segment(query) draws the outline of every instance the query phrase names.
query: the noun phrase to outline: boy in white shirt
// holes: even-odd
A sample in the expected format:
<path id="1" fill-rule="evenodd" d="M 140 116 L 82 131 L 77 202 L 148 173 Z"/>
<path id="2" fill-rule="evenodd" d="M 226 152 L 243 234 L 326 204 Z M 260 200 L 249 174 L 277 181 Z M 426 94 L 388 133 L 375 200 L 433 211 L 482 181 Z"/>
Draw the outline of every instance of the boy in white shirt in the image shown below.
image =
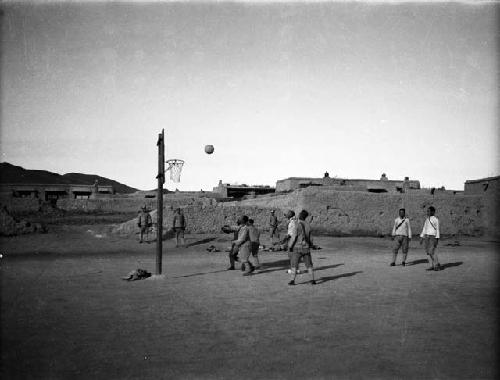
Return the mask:
<path id="1" fill-rule="evenodd" d="M 436 250 L 440 236 L 440 230 L 439 221 L 437 217 L 435 217 L 435 208 L 431 205 L 427 210 L 427 217 L 420 235 L 420 244 L 425 243 L 425 247 L 426 253 L 430 256 L 431 262 L 430 261 L 431 267 L 427 270 L 432 270 L 439 271 L 441 268 Z"/>
<path id="2" fill-rule="evenodd" d="M 412 237 L 411 227 L 409 219 L 405 215 L 405 209 L 401 208 L 399 211 L 399 216 L 395 220 L 394 225 L 392 231 L 392 236 L 395 241 L 392 260 L 390 266 L 395 266 L 397 255 L 400 248 L 402 248 L 403 255 L 402 266 L 406 266 L 406 261 L 409 248 L 409 243 Z"/>

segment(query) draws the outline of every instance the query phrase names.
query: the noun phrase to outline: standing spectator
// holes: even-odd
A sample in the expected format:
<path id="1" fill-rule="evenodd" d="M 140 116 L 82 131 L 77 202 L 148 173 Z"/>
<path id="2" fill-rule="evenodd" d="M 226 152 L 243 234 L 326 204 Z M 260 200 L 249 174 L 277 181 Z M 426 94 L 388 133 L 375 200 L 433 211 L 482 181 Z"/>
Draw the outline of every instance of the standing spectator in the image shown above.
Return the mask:
<path id="1" fill-rule="evenodd" d="M 175 233 L 176 241 L 176 247 L 180 247 L 178 246 L 180 245 L 185 248 L 184 231 L 185 233 L 186 223 L 186 219 L 181 209 L 177 208 L 175 211 L 172 223 L 172 226 Z"/>
<path id="2" fill-rule="evenodd" d="M 436 250 L 440 236 L 440 228 L 439 221 L 437 217 L 435 217 L 435 208 L 431 205 L 427 210 L 427 218 L 424 224 L 420 237 L 420 244 L 425 243 L 425 249 L 427 254 L 430 258 L 430 262 L 431 266 L 428 270 L 432 270 L 439 271 L 441 268 Z"/>
<path id="3" fill-rule="evenodd" d="M 399 216 L 395 219 L 394 224 L 392 231 L 392 237 L 395 241 L 392 260 L 389 266 L 395 266 L 397 255 L 400 248 L 402 248 L 403 256 L 402 262 L 402 266 L 406 266 L 406 261 L 409 248 L 409 243 L 412 237 L 410 222 L 406 216 L 404 207 L 399 210 Z"/>
<path id="4" fill-rule="evenodd" d="M 275 210 L 271 210 L 271 214 L 269 219 L 270 237 L 271 246 L 273 243 L 273 238 L 276 237 L 279 242 L 280 236 L 279 238 L 278 224 L 278 220 L 275 214 Z"/>
<path id="5" fill-rule="evenodd" d="M 152 227 L 152 220 L 151 216 L 147 211 L 147 209 L 145 205 L 141 208 L 138 219 L 138 226 L 140 229 L 140 239 L 139 243 L 143 243 L 144 239 L 144 234 L 146 234 L 146 242 L 149 243 L 148 236 L 149 228 Z"/>

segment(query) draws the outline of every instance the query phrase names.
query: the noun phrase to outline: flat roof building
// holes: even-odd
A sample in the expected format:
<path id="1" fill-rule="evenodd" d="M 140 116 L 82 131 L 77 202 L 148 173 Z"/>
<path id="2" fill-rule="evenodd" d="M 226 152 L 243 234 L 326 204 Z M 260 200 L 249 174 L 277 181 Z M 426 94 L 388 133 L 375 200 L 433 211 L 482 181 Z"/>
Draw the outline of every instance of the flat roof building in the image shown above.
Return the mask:
<path id="1" fill-rule="evenodd" d="M 404 192 L 408 190 L 420 189 L 420 182 L 416 180 L 411 180 L 407 177 L 403 180 L 389 180 L 385 174 L 381 178 L 380 180 L 360 179 L 334 178 L 329 177 L 326 172 L 324 178 L 296 177 L 292 177 L 276 181 L 276 192 L 292 191 L 298 189 L 313 186 L 327 186 L 337 188 L 338 190 L 367 191 L 376 193 L 389 192 Z"/>
<path id="2" fill-rule="evenodd" d="M 221 197 L 228 198 L 241 198 L 245 196 L 254 196 L 266 194 L 274 193 L 276 189 L 269 186 L 249 186 L 244 184 L 242 185 L 233 185 L 226 183 L 225 185 L 220 179 L 218 186 L 213 188 L 213 192 L 220 194 Z"/>
<path id="3" fill-rule="evenodd" d="M 87 199 L 99 196 L 100 195 L 110 195 L 115 193 L 113 186 L 107 185 L 108 186 L 98 185 L 87 185 L 55 184 L 0 184 L 0 193 L 4 199 L 7 198 L 36 198 L 47 201 L 61 198 L 80 199 Z"/>
<path id="4" fill-rule="evenodd" d="M 464 185 L 464 194 L 469 195 L 491 194 L 495 192 L 500 192 L 500 176 L 495 176 L 493 177 L 489 177 L 480 179 L 472 180 L 467 180 Z"/>

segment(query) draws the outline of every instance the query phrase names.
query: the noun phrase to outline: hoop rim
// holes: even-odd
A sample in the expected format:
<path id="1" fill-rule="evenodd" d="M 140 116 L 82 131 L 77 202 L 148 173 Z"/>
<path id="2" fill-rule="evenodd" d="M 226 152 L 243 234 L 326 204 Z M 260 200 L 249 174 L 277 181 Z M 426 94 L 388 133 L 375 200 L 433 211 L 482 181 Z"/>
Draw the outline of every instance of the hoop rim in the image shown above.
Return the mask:
<path id="1" fill-rule="evenodd" d="M 184 160 L 180 159 L 169 159 L 165 161 L 167 162 L 166 163 L 175 165 L 176 164 L 184 164 L 185 162 Z"/>

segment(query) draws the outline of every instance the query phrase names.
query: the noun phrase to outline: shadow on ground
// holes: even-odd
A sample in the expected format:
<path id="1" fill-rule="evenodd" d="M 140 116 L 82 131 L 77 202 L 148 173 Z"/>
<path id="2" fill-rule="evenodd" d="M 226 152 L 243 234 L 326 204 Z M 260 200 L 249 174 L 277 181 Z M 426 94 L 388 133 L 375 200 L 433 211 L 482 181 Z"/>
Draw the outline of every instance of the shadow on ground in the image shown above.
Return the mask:
<path id="1" fill-rule="evenodd" d="M 322 277 L 319 279 L 318 280 L 318 284 L 321 284 L 329 281 L 336 280 L 340 278 L 347 277 L 351 277 L 359 273 L 363 273 L 363 271 L 356 271 L 354 272 L 350 272 L 337 275 L 334 276 Z"/>
<path id="2" fill-rule="evenodd" d="M 253 273 L 256 274 L 260 274 L 269 273 L 281 270 L 285 270 L 290 268 L 290 260 L 288 259 L 282 259 L 272 262 L 265 262 L 261 264 L 261 268 L 263 268 L 257 273 Z"/>
<path id="3" fill-rule="evenodd" d="M 448 268 L 459 266 L 463 264 L 463 262 L 459 261 L 461 262 L 455 262 L 451 263 L 441 264 L 441 270 L 444 270 Z"/>
<path id="4" fill-rule="evenodd" d="M 420 260 L 416 260 L 409 262 L 405 263 L 408 265 L 416 265 L 426 263 L 428 263 L 428 260 L 426 259 L 418 259 Z"/>
<path id="5" fill-rule="evenodd" d="M 264 268 L 257 273 L 254 274 L 260 274 L 269 273 L 277 271 L 290 269 L 290 260 L 288 259 L 283 259 L 273 262 L 262 263 L 262 268 Z M 326 266 L 314 267 L 314 271 L 324 270 L 329 269 L 335 268 L 339 266 L 344 265 L 344 262 L 339 264 L 328 265 Z M 268 269 L 265 268 L 270 268 Z"/>
<path id="6" fill-rule="evenodd" d="M 338 267 L 344 265 L 344 263 L 340 263 L 340 264 L 329 265 L 327 266 L 315 267 L 314 270 L 316 272 L 322 270 L 330 269 Z"/>
<path id="7" fill-rule="evenodd" d="M 172 278 L 186 278 L 191 277 L 204 275 L 224 272 L 227 270 L 216 270 L 218 271 L 204 272 L 200 272 L 186 275 L 175 277 Z"/>
<path id="8" fill-rule="evenodd" d="M 207 238 L 196 241 L 186 244 L 186 248 L 190 247 L 207 243 L 211 242 L 217 239 L 215 238 L 217 237 L 209 237 L 211 238 Z"/>

